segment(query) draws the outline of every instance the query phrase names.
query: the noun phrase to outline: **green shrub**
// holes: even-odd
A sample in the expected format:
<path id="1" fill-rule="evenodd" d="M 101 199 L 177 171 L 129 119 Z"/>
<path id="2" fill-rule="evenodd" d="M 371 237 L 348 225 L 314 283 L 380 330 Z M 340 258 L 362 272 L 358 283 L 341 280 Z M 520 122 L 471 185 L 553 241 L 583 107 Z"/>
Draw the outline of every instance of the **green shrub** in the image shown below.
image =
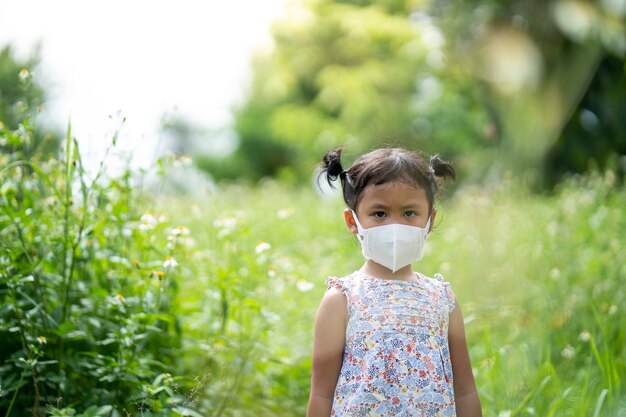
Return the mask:
<path id="1" fill-rule="evenodd" d="M 69 129 L 62 157 L 43 160 L 36 156 L 25 158 L 24 141 L 33 128 L 26 119 L 15 131 L 0 131 L 0 139 L 12 148 L 0 157 L 0 378 L 0 410 L 5 417 L 31 414 L 35 416 L 51 415 L 118 416 L 131 414 L 168 415 L 192 412 L 184 408 L 191 400 L 180 392 L 186 381 L 173 373 L 181 348 L 181 332 L 177 316 L 177 280 L 183 275 L 174 258 L 183 250 L 184 228 L 173 228 L 158 215 L 142 214 L 140 202 L 147 197 L 135 188 L 134 177 L 128 169 L 117 177 L 108 177 L 102 167 L 92 178 L 83 166 L 77 144 Z"/>

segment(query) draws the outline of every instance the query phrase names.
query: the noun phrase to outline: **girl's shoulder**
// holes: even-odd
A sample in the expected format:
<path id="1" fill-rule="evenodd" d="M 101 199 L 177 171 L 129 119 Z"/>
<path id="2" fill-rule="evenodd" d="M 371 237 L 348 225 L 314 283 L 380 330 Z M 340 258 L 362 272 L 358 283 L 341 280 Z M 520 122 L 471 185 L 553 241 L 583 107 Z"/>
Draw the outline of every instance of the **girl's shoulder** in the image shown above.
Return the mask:
<path id="1" fill-rule="evenodd" d="M 335 288 L 340 290 L 344 292 L 349 288 L 353 286 L 357 278 L 356 271 L 348 275 L 342 277 L 330 276 L 327 277 L 325 283 L 328 288 Z"/>
<path id="2" fill-rule="evenodd" d="M 452 289 L 450 282 L 446 281 L 444 277 L 439 273 L 435 273 L 433 277 L 431 278 L 421 274 L 417 273 L 419 277 L 420 276 L 425 277 L 424 281 L 430 286 L 432 292 L 436 294 L 440 298 L 444 300 L 448 307 L 450 314 L 455 308 L 455 301 L 456 297 Z"/>
<path id="3" fill-rule="evenodd" d="M 445 282 L 445 279 L 442 274 L 438 273 L 435 273 L 433 277 L 433 279 L 434 279 L 440 282 Z"/>
<path id="4" fill-rule="evenodd" d="M 421 281 L 424 284 L 435 288 L 450 287 L 450 282 L 446 281 L 443 275 L 439 273 L 435 273 L 432 277 L 427 276 L 416 271 L 416 275 Z"/>

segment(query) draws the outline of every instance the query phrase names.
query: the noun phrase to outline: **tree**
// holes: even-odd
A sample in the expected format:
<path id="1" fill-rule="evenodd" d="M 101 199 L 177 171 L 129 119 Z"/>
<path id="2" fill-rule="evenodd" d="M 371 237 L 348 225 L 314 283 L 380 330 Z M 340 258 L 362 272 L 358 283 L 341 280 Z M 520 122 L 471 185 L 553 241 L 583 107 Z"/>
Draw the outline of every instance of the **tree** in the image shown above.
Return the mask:
<path id="1" fill-rule="evenodd" d="M 613 56 L 607 56 L 601 62 L 590 86 L 562 133 L 550 150 L 545 160 L 545 181 L 547 186 L 553 187 L 565 172 L 583 173 L 587 171 L 591 165 L 601 169 L 612 168 L 623 179 L 626 172 L 626 124 L 623 119 L 626 114 L 626 66 L 623 60 Z"/>
<path id="2" fill-rule="evenodd" d="M 444 1 L 435 3 L 433 12 L 451 40 L 448 52 L 459 65 L 464 66 L 480 86 L 484 105 L 497 128 L 496 135 L 501 144 L 503 165 L 510 167 L 519 174 L 525 174 L 536 184 L 543 176 L 544 161 L 573 115 L 580 112 L 581 100 L 585 95 L 593 81 L 600 63 L 606 56 L 617 55 L 622 63 L 626 47 L 625 21 L 626 5 L 622 2 L 563 0 L 550 1 L 528 0 L 474 1 L 464 2 Z M 578 140 L 586 141 L 584 136 Z M 558 147 L 551 152 L 558 152 Z"/>
<path id="3" fill-rule="evenodd" d="M 230 160 L 220 165 L 230 167 L 233 175 L 244 174 L 253 178 L 289 172 L 302 179 L 308 176 L 324 150 L 344 143 L 349 153 L 358 153 L 381 144 L 391 144 L 438 153 L 457 162 L 463 178 L 472 172 L 475 179 L 499 177 L 506 170 L 540 185 L 546 158 L 591 85 L 600 62 L 608 56 L 622 57 L 626 50 L 625 7 L 622 2 L 584 2 L 577 0 L 442 1 L 344 0 L 316 0 L 302 5 L 273 27 L 274 48 L 269 56 L 259 57 L 255 63 L 255 74 L 247 101 L 235 111 L 239 145 Z M 205 165 L 214 173 L 219 163 Z"/>
<path id="4" fill-rule="evenodd" d="M 275 46 L 270 56 L 258 57 L 254 64 L 255 74 L 247 101 L 235 111 L 239 145 L 230 160 L 217 162 L 207 168 L 218 173 L 219 167 L 230 166 L 234 175 L 243 173 L 253 178 L 288 173 L 289 177 L 308 178 L 325 150 L 344 144 L 349 155 L 383 144 L 401 145 L 411 148 L 444 153 L 447 158 L 484 145 L 484 126 L 486 122 L 483 112 L 472 105 L 474 90 L 464 79 L 452 79 L 453 88 L 443 88 L 437 74 L 443 65 L 442 55 L 443 35 L 426 15 L 408 18 L 410 12 L 420 4 L 410 1 L 337 1 L 323 0 L 300 6 L 288 18 L 275 23 L 273 30 Z"/>

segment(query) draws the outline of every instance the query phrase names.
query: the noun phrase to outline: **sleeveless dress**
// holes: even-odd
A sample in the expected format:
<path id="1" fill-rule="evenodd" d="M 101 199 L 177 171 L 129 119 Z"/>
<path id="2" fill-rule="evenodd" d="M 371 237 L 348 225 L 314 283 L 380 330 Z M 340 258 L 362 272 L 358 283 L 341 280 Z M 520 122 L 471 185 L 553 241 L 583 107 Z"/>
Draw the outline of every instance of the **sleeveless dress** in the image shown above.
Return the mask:
<path id="1" fill-rule="evenodd" d="M 343 278 L 328 277 L 325 285 L 341 290 L 347 298 L 348 318 L 342 368 L 337 382 L 331 414 L 336 417 L 377 417 L 382 416 L 409 417 L 456 416 L 453 387 L 453 379 L 447 338 L 448 334 L 449 315 L 454 309 L 454 295 L 449 285 L 438 273 L 433 280 L 417 273 L 415 282 L 374 278 L 357 271 Z"/>

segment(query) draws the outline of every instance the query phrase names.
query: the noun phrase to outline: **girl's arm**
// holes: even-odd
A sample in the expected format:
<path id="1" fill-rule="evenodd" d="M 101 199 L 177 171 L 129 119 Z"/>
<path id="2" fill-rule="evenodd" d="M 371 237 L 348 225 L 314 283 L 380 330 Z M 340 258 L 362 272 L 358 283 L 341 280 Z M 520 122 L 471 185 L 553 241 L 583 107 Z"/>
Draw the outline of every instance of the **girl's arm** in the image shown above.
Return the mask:
<path id="1" fill-rule="evenodd" d="M 345 342 L 345 334 L 347 319 L 347 300 L 341 291 L 335 288 L 330 288 L 323 297 L 315 319 L 312 365 L 311 391 L 307 411 L 307 417 L 326 417 L 330 416 L 336 383 L 341 369 Z"/>
<path id="2" fill-rule="evenodd" d="M 455 307 L 450 317 L 448 339 L 452 366 L 457 417 L 482 417 L 482 412 L 481 407 L 473 375 L 465 334 L 463 318 L 459 303 L 455 297 Z"/>

